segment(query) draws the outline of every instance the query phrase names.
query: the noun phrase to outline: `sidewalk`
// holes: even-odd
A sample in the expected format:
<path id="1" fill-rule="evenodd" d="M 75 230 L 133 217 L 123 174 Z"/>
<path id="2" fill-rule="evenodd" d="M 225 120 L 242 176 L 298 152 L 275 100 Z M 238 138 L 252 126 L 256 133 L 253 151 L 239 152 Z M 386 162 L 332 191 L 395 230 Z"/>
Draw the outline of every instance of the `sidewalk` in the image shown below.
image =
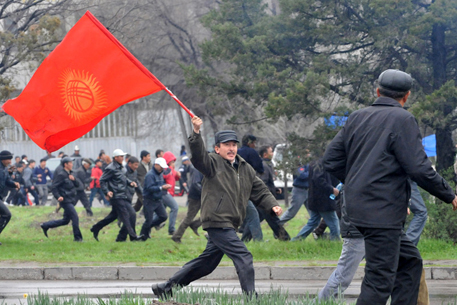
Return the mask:
<path id="1" fill-rule="evenodd" d="M 40 266 L 36 264 L 12 263 L 4 262 L 0 264 L 0 280 L 117 280 L 133 281 L 138 280 L 148 280 L 155 281 L 167 279 L 180 269 L 180 266 L 134 266 L 130 265 L 114 266 L 63 266 L 59 265 L 49 266 Z M 319 262 L 318 266 L 314 261 L 312 266 L 307 262 L 295 261 L 297 262 L 289 262 L 255 263 L 255 270 L 256 280 L 327 280 L 335 268 L 337 261 Z M 425 261 L 426 280 L 457 280 L 457 261 Z M 232 266 L 220 266 L 212 274 L 202 279 L 207 280 L 238 280 L 236 269 Z M 353 280 L 362 280 L 364 273 L 364 268 L 361 264 Z"/>

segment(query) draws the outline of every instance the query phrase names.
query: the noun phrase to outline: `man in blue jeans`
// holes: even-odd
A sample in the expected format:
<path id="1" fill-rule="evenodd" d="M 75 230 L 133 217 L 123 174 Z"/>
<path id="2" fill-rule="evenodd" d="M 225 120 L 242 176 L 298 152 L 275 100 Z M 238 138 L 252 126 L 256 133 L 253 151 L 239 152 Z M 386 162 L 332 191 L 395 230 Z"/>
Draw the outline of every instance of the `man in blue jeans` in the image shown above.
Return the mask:
<path id="1" fill-rule="evenodd" d="M 241 230 L 243 233 L 241 240 L 246 242 L 251 240 L 256 241 L 263 241 L 263 234 L 260 223 L 260 218 L 259 214 L 252 201 L 248 201 L 248 204 L 246 208 L 246 216 L 244 221 L 241 227 Z M 256 150 L 255 150 L 257 138 L 253 135 L 247 134 L 242 138 L 242 147 L 238 150 L 238 154 L 249 164 L 252 166 L 256 173 L 261 174 L 264 172 L 263 162 Z"/>
<path id="2" fill-rule="evenodd" d="M 336 207 L 335 201 L 329 197 L 333 194 L 337 197 L 340 191 L 333 186 L 338 184 L 338 180 L 332 176 L 323 169 L 321 160 L 310 162 L 309 169 L 309 196 L 308 209 L 310 217 L 307 223 L 300 231 L 296 237 L 292 238 L 292 241 L 295 241 L 305 239 L 319 224 L 323 217 L 330 230 L 330 236 L 332 240 L 339 240 L 340 231 L 338 218 L 335 211 Z"/>

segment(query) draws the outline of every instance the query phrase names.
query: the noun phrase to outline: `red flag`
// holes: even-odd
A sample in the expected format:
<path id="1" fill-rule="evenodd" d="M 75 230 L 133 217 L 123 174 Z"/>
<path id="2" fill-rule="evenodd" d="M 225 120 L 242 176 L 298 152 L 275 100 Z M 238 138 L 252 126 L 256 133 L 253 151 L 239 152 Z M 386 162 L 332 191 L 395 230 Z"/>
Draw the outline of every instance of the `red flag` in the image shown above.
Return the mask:
<path id="1" fill-rule="evenodd" d="M 88 11 L 75 25 L 57 47 L 50 53 L 37 70 L 19 97 L 7 101 L 3 106 L 3 110 L 14 118 L 35 143 L 43 149 L 52 152 L 87 133 L 107 115 L 122 105 L 139 98 L 167 88 L 137 60 L 93 15 Z"/>

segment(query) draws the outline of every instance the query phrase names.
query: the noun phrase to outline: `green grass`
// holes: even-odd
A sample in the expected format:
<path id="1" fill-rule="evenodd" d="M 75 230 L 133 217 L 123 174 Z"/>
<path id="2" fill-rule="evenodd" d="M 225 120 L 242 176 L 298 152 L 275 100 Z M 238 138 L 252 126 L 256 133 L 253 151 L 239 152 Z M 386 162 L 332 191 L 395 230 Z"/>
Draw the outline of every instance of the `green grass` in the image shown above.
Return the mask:
<path id="1" fill-rule="evenodd" d="M 339 305 L 348 304 L 342 299 L 325 301 L 321 302 L 314 301 L 312 297 L 289 297 L 287 291 L 283 290 L 271 290 L 270 292 L 261 294 L 256 298 L 250 299 L 243 295 L 232 295 L 220 289 L 211 290 L 197 289 L 191 287 L 174 292 L 174 297 L 169 301 L 160 301 L 144 298 L 140 295 L 133 294 L 130 292 L 126 292 L 118 298 L 102 299 L 92 299 L 82 295 L 73 298 L 51 297 L 46 294 L 40 293 L 36 295 L 31 295 L 26 298 L 29 305 L 144 305 L 157 304 L 170 305 L 187 304 L 210 305 L 218 304 L 229 305 L 305 305 L 309 304 L 318 305 Z"/>
<path id="2" fill-rule="evenodd" d="M 189 229 L 185 234 L 180 245 L 173 243 L 168 235 L 166 227 L 159 231 L 152 230 L 152 238 L 146 242 L 133 242 L 118 243 L 114 242 L 119 229 L 116 222 L 102 230 L 99 235 L 100 243 L 94 240 L 90 231 L 90 227 L 109 213 L 110 209 L 104 208 L 94 208 L 94 217 L 87 217 L 82 207 L 77 207 L 80 219 L 80 226 L 84 239 L 84 243 L 77 243 L 73 242 L 71 225 L 48 230 L 49 239 L 45 238 L 40 227 L 40 223 L 53 219 L 58 219 L 62 217 L 62 212 L 55 214 L 54 207 L 35 207 L 10 207 L 13 216 L 9 224 L 0 236 L 2 244 L 0 260 L 16 262 L 35 262 L 43 265 L 71 263 L 78 265 L 105 265 L 132 264 L 140 266 L 145 265 L 180 265 L 198 256 L 205 248 L 206 240 L 203 236 L 204 231 L 200 229 L 201 236 L 197 237 Z M 273 238 L 271 229 L 264 223 L 263 228 L 265 242 L 251 242 L 247 244 L 254 257 L 256 263 L 262 262 L 280 265 L 297 264 L 296 261 L 309 265 L 319 264 L 323 261 L 337 261 L 341 251 L 341 242 L 332 242 L 324 240 L 315 242 L 311 236 L 304 241 L 296 242 L 284 242 L 278 241 Z M 418 246 L 425 260 L 457 260 L 457 253 L 455 245 L 443 241 L 422 239 Z M 306 210 L 302 208 L 298 215 L 285 226 L 291 236 L 295 236 L 307 220 Z M 181 208 L 178 216 L 177 227 L 185 215 L 186 208 Z M 138 216 L 137 225 L 138 233 L 145 218 Z M 230 259 L 224 258 L 224 264 L 231 265 Z"/>

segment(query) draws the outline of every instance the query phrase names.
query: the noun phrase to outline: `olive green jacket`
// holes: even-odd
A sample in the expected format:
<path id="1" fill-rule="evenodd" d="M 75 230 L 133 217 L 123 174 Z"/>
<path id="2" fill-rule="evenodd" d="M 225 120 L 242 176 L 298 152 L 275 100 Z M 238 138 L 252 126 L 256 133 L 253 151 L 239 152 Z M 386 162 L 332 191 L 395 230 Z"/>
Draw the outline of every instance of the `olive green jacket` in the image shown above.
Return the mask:
<path id="1" fill-rule="evenodd" d="M 242 158 L 238 154 L 236 157 L 237 169 L 227 160 L 215 153 L 208 153 L 200 134 L 193 133 L 189 138 L 190 149 L 192 157 L 191 161 L 195 168 L 201 172 L 204 176 L 202 183 L 201 212 L 202 229 L 215 228 L 231 228 L 238 229 L 246 215 L 246 207 L 249 199 L 256 205 L 271 213 L 273 207 L 278 205 L 274 197 L 264 183 L 257 177 L 254 169 Z"/>

